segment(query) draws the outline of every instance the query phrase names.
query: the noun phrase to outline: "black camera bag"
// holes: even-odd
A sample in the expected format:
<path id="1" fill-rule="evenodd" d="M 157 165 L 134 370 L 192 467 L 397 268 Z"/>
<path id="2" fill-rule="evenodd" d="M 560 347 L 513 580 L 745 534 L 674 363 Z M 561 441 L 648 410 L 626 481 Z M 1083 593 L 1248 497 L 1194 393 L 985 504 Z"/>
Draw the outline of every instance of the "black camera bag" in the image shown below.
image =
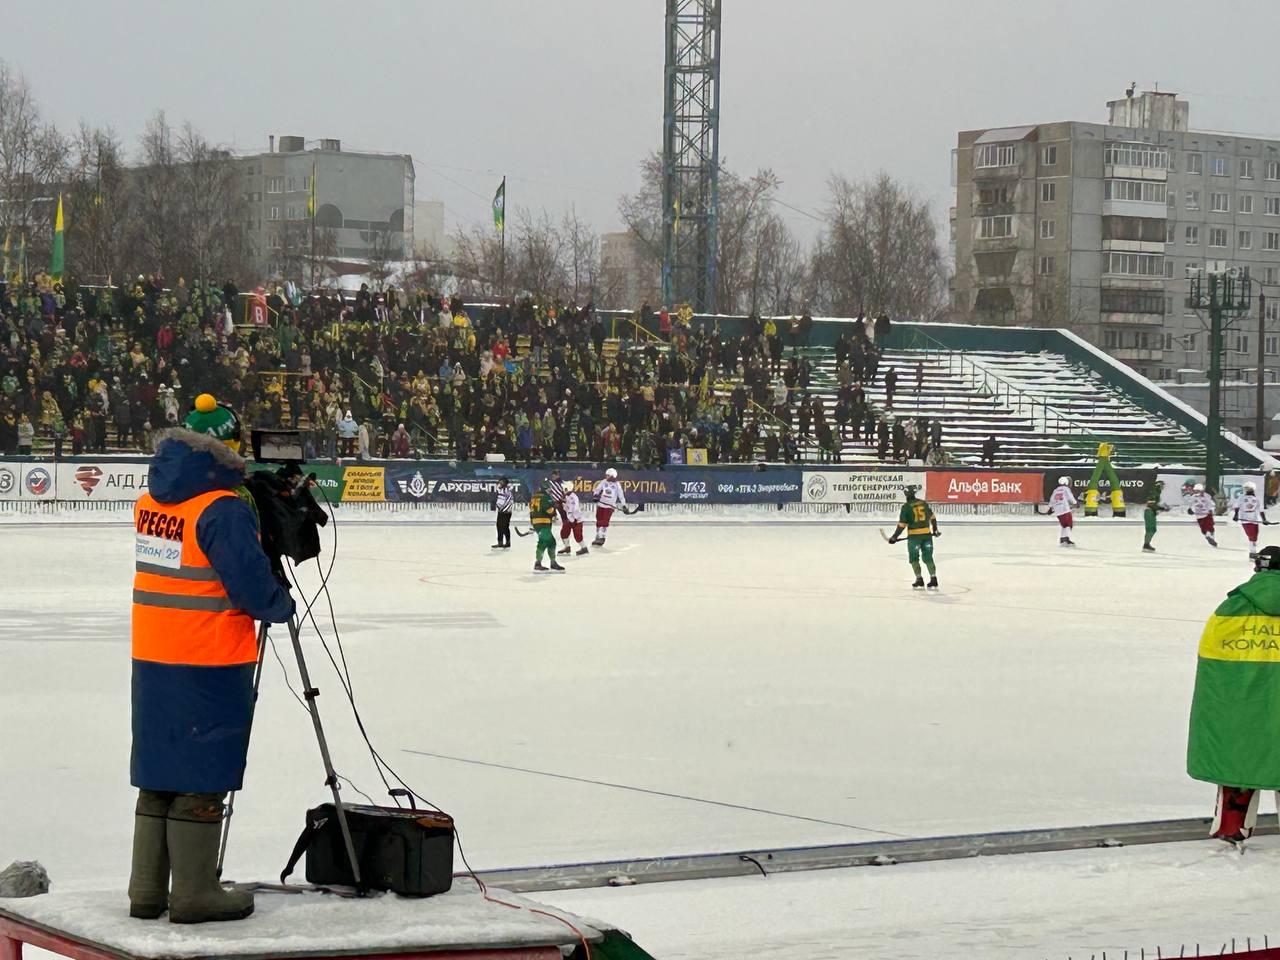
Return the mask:
<path id="1" fill-rule="evenodd" d="M 451 888 L 453 869 L 454 824 L 452 818 L 442 812 L 362 805 L 343 805 L 361 875 L 360 888 L 389 891 L 406 896 L 423 897 L 446 892 Z M 356 886 L 334 805 L 327 803 L 307 811 L 305 827 L 297 841 L 281 877 L 282 884 L 305 853 L 305 878 L 310 884 Z"/>

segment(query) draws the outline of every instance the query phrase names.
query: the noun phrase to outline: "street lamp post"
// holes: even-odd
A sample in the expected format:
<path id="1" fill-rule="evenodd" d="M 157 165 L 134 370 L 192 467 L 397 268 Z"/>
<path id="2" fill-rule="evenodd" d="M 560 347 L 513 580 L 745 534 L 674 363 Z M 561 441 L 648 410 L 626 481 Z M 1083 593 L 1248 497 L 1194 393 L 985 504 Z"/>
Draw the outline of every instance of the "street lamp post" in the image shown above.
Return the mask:
<path id="1" fill-rule="evenodd" d="M 1220 477 L 1221 415 L 1220 404 L 1225 330 L 1228 320 L 1248 312 L 1251 301 L 1251 282 L 1248 274 L 1233 268 L 1223 273 L 1209 273 L 1206 282 L 1203 274 L 1196 274 L 1191 281 L 1188 302 L 1191 308 L 1208 311 L 1210 320 L 1209 339 L 1210 364 L 1209 375 L 1209 403 L 1206 445 L 1206 487 L 1217 493 Z"/>

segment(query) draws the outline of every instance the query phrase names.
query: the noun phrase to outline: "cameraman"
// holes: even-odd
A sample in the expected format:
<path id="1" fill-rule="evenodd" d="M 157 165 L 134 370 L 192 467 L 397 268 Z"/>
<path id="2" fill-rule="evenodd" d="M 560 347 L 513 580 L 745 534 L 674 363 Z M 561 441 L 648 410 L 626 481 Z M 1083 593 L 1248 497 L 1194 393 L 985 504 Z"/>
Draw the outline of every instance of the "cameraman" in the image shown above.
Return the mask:
<path id="1" fill-rule="evenodd" d="M 286 622 L 294 611 L 293 600 L 274 576 L 259 541 L 258 517 L 245 489 L 246 464 L 239 455 L 240 425 L 233 411 L 203 393 L 186 420 L 186 428 L 161 433 L 149 470 L 148 486 L 135 507 L 136 540 L 132 622 L 132 784 L 138 788 L 129 897 L 131 917 L 155 919 L 168 909 L 171 923 L 242 919 L 254 911 L 252 893 L 222 889 L 216 871 L 225 793 L 241 788 L 253 709 L 253 676 L 258 654 L 255 620 Z"/>

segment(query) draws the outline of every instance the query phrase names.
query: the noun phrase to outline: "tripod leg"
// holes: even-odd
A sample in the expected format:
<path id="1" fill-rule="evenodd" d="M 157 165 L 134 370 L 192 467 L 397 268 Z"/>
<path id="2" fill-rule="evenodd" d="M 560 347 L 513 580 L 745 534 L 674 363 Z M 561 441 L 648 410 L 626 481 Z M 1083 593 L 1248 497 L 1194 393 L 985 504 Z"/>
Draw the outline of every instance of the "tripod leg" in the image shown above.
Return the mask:
<path id="1" fill-rule="evenodd" d="M 232 791 L 229 796 L 223 821 L 216 868 L 217 877 L 221 877 L 223 869 L 236 796 L 236 791 Z M 257 638 L 258 652 L 253 681 L 253 696 L 252 701 L 255 712 L 263 668 L 268 625 L 265 621 L 260 624 Z M 253 718 L 251 713 L 249 732 L 246 737 L 251 736 Z"/>
<path id="2" fill-rule="evenodd" d="M 326 775 L 326 786 L 330 787 L 340 829 L 356 886 L 362 887 L 362 879 L 351 833 L 347 821 L 345 808 L 340 797 L 338 776 L 334 770 L 316 702 L 319 692 L 311 683 L 300 639 L 300 627 L 296 616 L 290 619 L 288 626 L 298 666 L 305 701 L 312 719 Z"/>

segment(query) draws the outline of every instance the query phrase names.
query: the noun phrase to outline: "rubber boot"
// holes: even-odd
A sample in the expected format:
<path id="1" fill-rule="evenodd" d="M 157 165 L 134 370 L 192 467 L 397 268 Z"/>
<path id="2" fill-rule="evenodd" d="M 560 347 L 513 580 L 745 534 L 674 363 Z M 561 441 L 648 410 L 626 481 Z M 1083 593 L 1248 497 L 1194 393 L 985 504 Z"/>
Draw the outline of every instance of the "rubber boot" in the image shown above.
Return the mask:
<path id="1" fill-rule="evenodd" d="M 169 869 L 166 818 L 171 796 L 141 789 L 135 809 L 131 875 L 128 889 L 131 917 L 141 919 L 158 919 L 168 907 Z"/>
<path id="2" fill-rule="evenodd" d="M 221 799 L 198 795 L 181 795 L 173 802 L 167 822 L 167 838 L 172 876 L 169 917 L 171 923 L 193 923 L 240 920 L 254 913 L 253 893 L 221 887 L 217 874 L 217 861 L 223 810 Z"/>

